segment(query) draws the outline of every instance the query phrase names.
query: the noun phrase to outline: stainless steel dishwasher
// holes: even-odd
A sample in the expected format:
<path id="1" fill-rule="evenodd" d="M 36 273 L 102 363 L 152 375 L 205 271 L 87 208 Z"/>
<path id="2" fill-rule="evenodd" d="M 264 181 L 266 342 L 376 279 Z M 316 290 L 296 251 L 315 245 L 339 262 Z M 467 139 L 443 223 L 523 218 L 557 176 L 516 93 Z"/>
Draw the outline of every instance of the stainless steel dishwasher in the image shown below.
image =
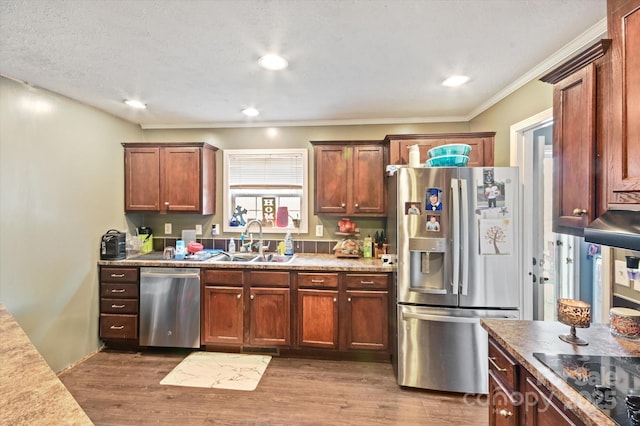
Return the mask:
<path id="1" fill-rule="evenodd" d="M 200 277 L 198 268 L 169 268 L 143 267 L 140 271 L 140 346 L 169 347 L 200 348 Z"/>

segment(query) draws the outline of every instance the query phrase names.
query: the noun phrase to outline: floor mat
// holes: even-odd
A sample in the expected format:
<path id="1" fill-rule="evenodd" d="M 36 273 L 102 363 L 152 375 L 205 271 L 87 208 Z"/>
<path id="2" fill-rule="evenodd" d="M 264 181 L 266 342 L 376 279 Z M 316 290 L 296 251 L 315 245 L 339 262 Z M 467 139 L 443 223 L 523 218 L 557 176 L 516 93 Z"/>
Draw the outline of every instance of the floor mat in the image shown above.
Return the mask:
<path id="1" fill-rule="evenodd" d="M 255 355 L 209 352 L 194 352 L 189 355 L 168 374 L 160 383 L 164 385 L 226 389 L 250 391 L 254 390 L 258 384 L 271 359 L 270 355 Z"/>

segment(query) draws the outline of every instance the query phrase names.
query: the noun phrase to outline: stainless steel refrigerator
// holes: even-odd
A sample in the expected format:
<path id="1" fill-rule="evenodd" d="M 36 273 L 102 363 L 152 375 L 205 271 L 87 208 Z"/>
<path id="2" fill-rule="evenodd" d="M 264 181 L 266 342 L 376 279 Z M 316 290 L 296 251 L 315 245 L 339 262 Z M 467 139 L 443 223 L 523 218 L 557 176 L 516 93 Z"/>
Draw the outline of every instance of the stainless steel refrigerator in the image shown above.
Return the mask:
<path id="1" fill-rule="evenodd" d="M 518 209 L 520 188 L 518 169 L 509 167 L 481 168 L 406 168 L 402 167 L 389 177 L 389 215 L 387 225 L 391 253 L 397 254 L 396 290 L 397 294 L 397 344 L 393 358 L 399 385 L 411 387 L 466 393 L 487 393 L 488 336 L 480 325 L 480 318 L 520 318 L 519 257 L 520 234 Z"/>

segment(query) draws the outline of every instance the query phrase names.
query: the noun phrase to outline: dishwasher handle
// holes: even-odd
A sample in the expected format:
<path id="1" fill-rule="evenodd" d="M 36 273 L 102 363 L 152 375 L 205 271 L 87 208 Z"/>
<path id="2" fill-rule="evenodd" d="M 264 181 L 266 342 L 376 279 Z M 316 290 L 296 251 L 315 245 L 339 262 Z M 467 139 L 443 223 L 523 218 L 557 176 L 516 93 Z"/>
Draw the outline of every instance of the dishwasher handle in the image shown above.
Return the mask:
<path id="1" fill-rule="evenodd" d="M 141 272 L 140 277 L 151 277 L 174 278 L 180 278 L 184 279 L 193 278 L 199 279 L 200 275 L 197 273 L 190 273 L 168 272 Z"/>

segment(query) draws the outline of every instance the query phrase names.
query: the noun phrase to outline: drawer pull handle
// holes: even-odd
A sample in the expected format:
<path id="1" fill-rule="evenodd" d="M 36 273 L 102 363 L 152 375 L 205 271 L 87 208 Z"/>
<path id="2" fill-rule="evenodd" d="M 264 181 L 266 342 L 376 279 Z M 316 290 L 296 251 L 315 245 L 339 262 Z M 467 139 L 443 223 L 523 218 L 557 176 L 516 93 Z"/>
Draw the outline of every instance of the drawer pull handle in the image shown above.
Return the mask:
<path id="1" fill-rule="evenodd" d="M 503 418 L 508 418 L 512 416 L 513 414 L 513 413 L 505 409 L 503 409 L 499 411 L 500 416 L 505 417 Z"/>
<path id="2" fill-rule="evenodd" d="M 237 299 L 239 299 L 241 298 L 241 294 L 237 294 L 236 298 L 237 296 Z"/>
<path id="3" fill-rule="evenodd" d="M 111 278 L 121 278 L 125 277 L 125 276 L 124 272 L 123 274 L 118 274 L 112 273 L 111 276 Z"/>
<path id="4" fill-rule="evenodd" d="M 333 298 L 333 302 L 336 303 L 337 302 L 337 298 Z"/>
<path id="5" fill-rule="evenodd" d="M 125 307 L 125 305 L 118 305 L 112 304 L 111 307 L 114 308 L 120 309 Z"/>
<path id="6" fill-rule="evenodd" d="M 255 296 L 252 294 L 251 296 L 250 294 L 250 299 L 253 300 Z"/>
<path id="7" fill-rule="evenodd" d="M 123 293 L 127 290 L 123 289 L 112 289 L 111 292 L 114 293 Z"/>
<path id="8" fill-rule="evenodd" d="M 114 325 L 110 326 L 110 329 L 115 330 L 121 330 L 125 328 L 124 326 L 117 326 Z"/>
<path id="9" fill-rule="evenodd" d="M 504 368 L 501 368 L 495 361 L 495 357 L 490 357 L 488 358 L 490 362 L 495 368 L 498 372 L 505 372 L 508 370 Z"/>
<path id="10" fill-rule="evenodd" d="M 375 283 L 372 281 L 360 281 L 361 284 L 366 285 L 372 285 Z"/>
<path id="11" fill-rule="evenodd" d="M 350 297 L 346 299 L 348 300 L 346 301 L 351 302 L 351 298 Z"/>
<path id="12" fill-rule="evenodd" d="M 321 280 L 316 279 L 312 279 L 311 282 L 314 283 L 323 283 L 326 281 L 323 279 L 319 279 Z"/>

